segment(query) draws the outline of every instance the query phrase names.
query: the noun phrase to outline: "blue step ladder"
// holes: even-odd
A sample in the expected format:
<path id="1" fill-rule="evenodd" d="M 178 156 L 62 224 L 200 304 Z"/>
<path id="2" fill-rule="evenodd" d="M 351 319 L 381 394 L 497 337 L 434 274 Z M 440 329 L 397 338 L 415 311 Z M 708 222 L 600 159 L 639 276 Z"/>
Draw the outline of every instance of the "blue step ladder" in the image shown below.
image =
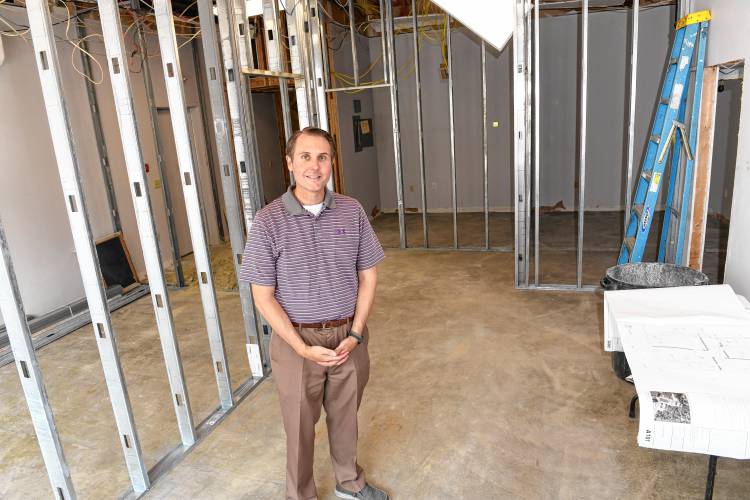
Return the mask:
<path id="1" fill-rule="evenodd" d="M 700 11 L 687 15 L 675 24 L 675 37 L 645 155 L 617 264 L 633 263 L 642 261 L 667 165 L 671 158 L 668 190 L 658 256 L 659 262 L 682 263 L 686 229 L 688 224 L 689 207 L 692 191 L 694 157 L 701 97 L 707 34 L 711 16 L 709 11 Z M 684 123 L 691 81 L 693 89 L 689 134 Z M 695 77 L 691 80 L 691 65 L 697 44 L 698 51 L 695 60 Z"/>

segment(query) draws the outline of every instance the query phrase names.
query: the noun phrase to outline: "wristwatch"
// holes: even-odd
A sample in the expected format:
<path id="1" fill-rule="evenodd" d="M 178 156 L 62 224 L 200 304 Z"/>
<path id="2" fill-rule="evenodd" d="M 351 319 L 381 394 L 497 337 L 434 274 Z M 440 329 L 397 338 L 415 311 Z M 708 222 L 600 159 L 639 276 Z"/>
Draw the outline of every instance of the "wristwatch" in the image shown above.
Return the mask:
<path id="1" fill-rule="evenodd" d="M 356 339 L 358 344 L 361 344 L 363 341 L 363 337 L 357 333 L 351 330 L 347 333 L 347 337 L 352 336 L 350 337 L 354 337 Z"/>

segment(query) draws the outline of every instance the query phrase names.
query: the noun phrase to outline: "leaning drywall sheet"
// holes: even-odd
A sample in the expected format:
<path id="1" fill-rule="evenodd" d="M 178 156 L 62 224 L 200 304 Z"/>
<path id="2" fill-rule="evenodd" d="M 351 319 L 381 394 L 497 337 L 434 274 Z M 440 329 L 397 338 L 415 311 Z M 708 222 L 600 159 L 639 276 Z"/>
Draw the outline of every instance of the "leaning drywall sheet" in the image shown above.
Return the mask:
<path id="1" fill-rule="evenodd" d="M 638 445 L 645 447 L 675 451 L 700 453 L 742 459 L 750 458 L 750 374 L 750 313 L 728 285 L 709 287 L 690 287 L 673 289 L 641 290 L 608 293 L 605 302 L 620 302 L 613 307 L 609 304 L 610 321 L 614 323 L 632 372 L 640 403 Z M 640 316 L 633 313 L 619 314 L 628 301 L 633 312 L 646 301 L 649 305 Z M 661 310 L 652 306 L 675 292 L 679 296 Z M 655 300 L 642 301 L 644 295 Z"/>

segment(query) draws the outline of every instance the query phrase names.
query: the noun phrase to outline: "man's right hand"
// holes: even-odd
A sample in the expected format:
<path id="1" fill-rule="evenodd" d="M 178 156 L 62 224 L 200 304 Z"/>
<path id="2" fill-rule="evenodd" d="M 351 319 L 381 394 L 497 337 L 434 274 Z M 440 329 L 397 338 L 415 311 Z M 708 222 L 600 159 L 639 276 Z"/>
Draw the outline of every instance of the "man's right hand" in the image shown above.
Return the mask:
<path id="1" fill-rule="evenodd" d="M 340 355 L 333 350 L 320 346 L 310 346 L 306 345 L 304 350 L 301 354 L 304 358 L 308 359 L 322 366 L 328 367 L 342 364 L 348 358 L 349 354 L 348 352 L 343 353 Z"/>

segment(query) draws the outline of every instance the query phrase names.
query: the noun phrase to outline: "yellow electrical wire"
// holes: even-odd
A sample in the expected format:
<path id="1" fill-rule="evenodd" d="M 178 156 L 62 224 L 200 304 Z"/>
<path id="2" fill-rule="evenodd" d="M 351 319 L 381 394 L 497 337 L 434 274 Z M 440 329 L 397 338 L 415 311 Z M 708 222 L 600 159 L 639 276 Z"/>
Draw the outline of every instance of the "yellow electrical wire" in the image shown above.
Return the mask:
<path id="1" fill-rule="evenodd" d="M 26 35 L 30 32 L 30 27 L 20 32 L 2 17 L 0 17 L 0 21 L 8 27 L 13 33 L 11 34 L 7 33 L 3 33 L 2 36 L 11 37 L 20 37 L 28 45 L 28 39 Z"/>
<path id="2" fill-rule="evenodd" d="M 75 42 L 68 40 L 74 48 L 71 52 L 71 64 L 74 70 L 80 75 L 95 85 L 101 84 L 104 80 L 104 76 L 103 67 L 96 57 L 86 50 L 79 45 L 88 38 L 97 37 L 103 38 L 102 34 L 94 33 L 85 36 Z M 75 62 L 75 50 L 79 50 L 84 54 L 94 61 L 98 68 L 100 73 L 100 77 L 98 81 L 95 81 L 78 69 Z"/>
<path id="3" fill-rule="evenodd" d="M 447 46 L 446 33 L 449 28 L 448 16 L 444 14 L 443 21 L 439 27 L 440 33 L 439 38 L 433 38 L 424 27 L 420 27 L 418 34 L 419 38 L 439 43 L 441 47 L 442 64 L 447 66 Z M 331 74 L 335 79 L 348 86 L 354 86 L 354 75 L 335 71 Z M 433 4 L 428 0 L 419 0 L 417 3 L 417 11 L 420 15 L 432 13 Z M 357 5 L 361 10 L 369 15 L 380 15 L 379 10 L 372 5 L 366 6 L 363 9 L 361 3 L 366 0 L 357 0 Z M 399 68 L 397 72 L 409 71 L 402 77 L 407 77 L 414 73 L 415 66 L 415 62 L 413 58 L 404 66 Z M 360 79 L 370 73 L 382 58 L 381 53 L 363 73 L 359 75 Z M 360 85 L 376 85 L 385 83 L 385 79 L 379 79 L 366 82 L 360 82 Z M 343 91 L 344 93 L 351 94 L 362 92 L 367 89 L 358 89 L 360 90 Z"/>

